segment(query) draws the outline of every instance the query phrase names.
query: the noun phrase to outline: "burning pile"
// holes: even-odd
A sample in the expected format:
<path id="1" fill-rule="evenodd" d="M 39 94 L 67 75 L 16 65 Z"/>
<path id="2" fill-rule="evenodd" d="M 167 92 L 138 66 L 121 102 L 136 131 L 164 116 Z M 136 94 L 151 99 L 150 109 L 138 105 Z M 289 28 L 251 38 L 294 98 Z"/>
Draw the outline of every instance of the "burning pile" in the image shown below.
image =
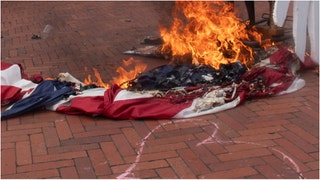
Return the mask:
<path id="1" fill-rule="evenodd" d="M 161 41 L 155 41 L 161 45 L 157 46 L 148 46 L 137 51 L 130 50 L 124 53 L 151 56 L 161 56 L 172 61 L 170 64 L 179 65 L 193 64 L 192 69 L 191 66 L 189 71 L 200 70 L 205 68 L 195 68 L 198 66 L 210 66 L 204 69 L 210 69 L 210 72 L 201 72 L 205 76 L 209 76 L 215 80 L 208 81 L 203 79 L 199 79 L 199 83 L 193 82 L 188 84 L 197 85 L 205 80 L 205 84 L 223 85 L 222 84 L 236 81 L 238 77 L 245 72 L 244 68 L 250 68 L 254 62 L 254 53 L 251 47 L 242 42 L 249 41 L 261 42 L 262 35 L 257 32 L 254 28 L 247 29 L 247 25 L 235 16 L 232 5 L 219 1 L 182 2 L 177 0 L 173 17 L 173 25 L 168 29 L 160 27 Z M 127 71 L 122 67 L 118 68 L 119 77 L 113 79 L 110 83 L 119 85 L 123 88 L 127 88 L 132 90 L 142 89 L 142 84 L 147 87 L 146 82 L 160 84 L 164 82 L 154 82 L 156 79 L 180 86 L 184 86 L 183 79 L 179 85 L 174 81 L 182 77 L 187 79 L 192 75 L 184 75 L 191 72 L 185 72 L 169 66 L 165 68 L 160 67 L 141 74 L 148 66 L 140 63 L 131 71 Z M 102 82 L 100 74 L 94 69 L 98 82 L 94 84 L 107 88 L 111 85 Z M 123 61 L 123 65 L 127 68 L 134 63 L 134 59 L 132 57 L 127 61 Z M 92 81 L 90 76 L 84 82 L 89 85 Z M 168 72 L 161 72 L 153 73 L 160 70 L 160 69 Z M 159 73 L 166 76 L 156 77 L 160 76 Z M 166 85 L 165 89 L 171 87 Z M 177 72 L 184 73 L 177 75 Z M 231 75 L 238 73 L 238 76 Z M 167 71 L 172 68 L 172 72 Z M 170 78 L 176 79 L 171 81 Z M 229 67 L 226 71 L 226 67 Z M 153 77 L 149 76 L 153 74 Z"/>
<path id="2" fill-rule="evenodd" d="M 189 61 L 196 65 L 201 64 L 209 65 L 219 70 L 221 64 L 228 64 L 234 62 L 239 61 L 249 67 L 253 62 L 253 55 L 252 48 L 245 45 L 243 41 L 248 41 L 252 39 L 261 43 L 261 35 L 255 31 L 246 29 L 246 24 L 242 23 L 240 19 L 236 17 L 233 11 L 232 6 L 226 3 L 217 1 L 181 2 L 177 0 L 173 24 L 170 29 L 162 28 L 160 30 L 163 43 L 161 50 L 162 53 L 167 54 L 167 57 L 175 62 L 182 63 Z"/>

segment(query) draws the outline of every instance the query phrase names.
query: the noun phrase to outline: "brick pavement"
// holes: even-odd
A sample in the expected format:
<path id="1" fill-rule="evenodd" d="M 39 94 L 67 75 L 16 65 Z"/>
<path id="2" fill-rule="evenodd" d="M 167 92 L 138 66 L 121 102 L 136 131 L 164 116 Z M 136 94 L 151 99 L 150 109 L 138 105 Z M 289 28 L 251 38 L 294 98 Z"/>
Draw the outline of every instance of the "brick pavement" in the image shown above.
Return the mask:
<path id="1" fill-rule="evenodd" d="M 42 110 L 25 114 L 17 118 L 1 121 L 1 178 L 133 178 L 297 178 L 301 177 L 319 179 L 319 76 L 311 70 L 301 73 L 301 77 L 306 80 L 306 86 L 301 90 L 291 94 L 271 98 L 248 101 L 237 108 L 214 114 L 190 119 L 172 120 L 168 119 L 148 121 L 116 121 L 100 117 L 72 116 Z M 45 77 L 54 77 L 60 72 L 69 72 L 82 81 L 89 73 L 84 71 L 84 67 L 97 69 L 105 81 L 110 80 L 123 59 L 129 59 L 122 52 L 138 45 L 145 36 L 158 36 L 158 24 L 170 25 L 170 15 L 173 2 L 9 2 L 1 1 L 1 61 L 17 62 L 23 65 L 27 74 L 41 73 Z M 47 39 L 31 40 L 32 34 L 41 32 L 47 23 L 54 28 Z M 134 58 L 148 64 L 149 69 L 168 62 L 164 60 L 141 57 Z M 266 2 L 258 2 L 259 6 L 257 13 L 268 12 Z M 235 2 L 239 10 L 243 9 L 243 2 Z M 239 11 L 241 16 L 245 16 L 244 11 Z"/>

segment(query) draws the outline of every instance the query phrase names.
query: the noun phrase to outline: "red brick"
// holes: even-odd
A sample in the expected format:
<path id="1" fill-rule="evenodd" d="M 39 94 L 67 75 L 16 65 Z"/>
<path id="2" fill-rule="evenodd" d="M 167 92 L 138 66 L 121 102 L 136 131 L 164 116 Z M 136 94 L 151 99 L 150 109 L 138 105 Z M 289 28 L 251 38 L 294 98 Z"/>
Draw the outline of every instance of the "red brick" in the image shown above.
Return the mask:
<path id="1" fill-rule="evenodd" d="M 239 168 L 226 171 L 222 171 L 210 173 L 210 174 L 203 175 L 199 178 L 212 179 L 228 179 L 241 178 L 245 178 L 243 177 L 254 175 L 259 173 L 254 169 L 250 167 L 242 167 L 244 168 Z"/>
<path id="2" fill-rule="evenodd" d="M 255 111 L 246 106 L 237 106 L 237 108 L 233 109 L 242 115 L 246 117 L 256 117 L 256 115 Z"/>
<path id="3" fill-rule="evenodd" d="M 7 121 L 1 121 L 1 132 L 4 133 L 6 131 L 7 127 Z"/>
<path id="4" fill-rule="evenodd" d="M 8 127 L 8 130 L 17 130 L 28 129 L 41 128 L 53 126 L 53 123 L 51 122 L 42 122 L 44 123 L 39 122 L 39 123 L 28 124 L 24 124 L 11 126 Z"/>
<path id="5" fill-rule="evenodd" d="M 72 151 L 74 152 L 70 152 L 59 154 L 46 155 L 36 156 L 33 157 L 33 162 L 35 163 L 48 162 L 53 161 L 66 160 L 76 158 L 83 157 L 87 157 L 87 155 L 85 151 Z"/>
<path id="6" fill-rule="evenodd" d="M 55 121 L 55 125 L 57 130 L 58 135 L 60 139 L 60 140 L 64 140 L 69 139 L 73 137 L 68 124 L 66 121 Z"/>
<path id="7" fill-rule="evenodd" d="M 297 126 L 293 124 L 287 124 L 289 125 L 285 125 L 285 127 L 301 138 L 308 142 L 312 144 L 318 144 L 319 142 L 319 140 L 315 137 L 310 134 L 306 131 L 302 129 L 303 128 Z"/>
<path id="8" fill-rule="evenodd" d="M 14 142 L 10 142 L 8 143 L 1 143 L 1 148 L 2 150 L 7 149 L 14 149 L 15 147 L 15 143 Z"/>
<path id="9" fill-rule="evenodd" d="M 111 137 L 108 135 L 102 135 L 100 136 L 91 136 L 82 138 L 78 138 L 65 140 L 61 142 L 61 146 L 75 145 L 90 144 L 104 142 L 112 141 Z"/>
<path id="10" fill-rule="evenodd" d="M 1 136 L 4 137 L 10 137 L 20 135 L 24 135 L 37 134 L 42 132 L 41 128 L 35 128 L 33 129 L 29 129 L 13 130 L 9 131 L 1 132 Z"/>
<path id="11" fill-rule="evenodd" d="M 219 162 L 211 163 L 209 166 L 209 167 L 213 172 L 217 172 L 222 171 L 235 169 L 245 167 L 253 167 L 258 165 L 262 165 L 267 164 L 259 157 L 255 157 L 253 158 L 248 158 L 235 160 Z"/>
<path id="12" fill-rule="evenodd" d="M 315 160 L 319 160 L 319 153 L 317 152 L 312 152 L 314 153 L 309 153 L 309 155 L 313 157 Z"/>
<path id="13" fill-rule="evenodd" d="M 179 135 L 171 137 L 161 138 L 154 139 L 148 140 L 147 140 L 146 144 L 149 146 L 157 145 L 168 144 L 181 142 L 193 140 L 196 138 L 191 134 L 187 134 L 185 135 Z"/>
<path id="14" fill-rule="evenodd" d="M 246 114 L 242 113 L 237 109 L 232 109 L 228 111 L 228 115 L 236 121 L 242 125 L 242 124 L 246 124 L 252 121 L 248 118 L 253 116 L 247 116 Z"/>
<path id="15" fill-rule="evenodd" d="M 77 116 L 71 115 L 67 115 L 66 118 L 68 122 L 68 124 L 70 128 L 72 133 L 77 133 L 84 132 L 85 130 L 83 126 L 82 125 L 80 118 Z"/>
<path id="16" fill-rule="evenodd" d="M 307 114 L 313 118 L 316 119 L 320 118 L 319 117 L 319 108 L 313 107 L 315 108 L 313 108 L 306 106 L 302 106 L 298 107 L 298 109 L 306 114 Z"/>
<path id="17" fill-rule="evenodd" d="M 266 102 L 271 105 L 286 104 L 294 103 L 303 101 L 305 100 L 301 97 L 293 97 L 292 95 L 288 94 L 286 95 L 278 96 L 273 98 L 269 98 Z"/>
<path id="18" fill-rule="evenodd" d="M 55 177 L 59 177 L 59 173 L 58 173 L 57 169 L 49 169 L 51 170 L 35 171 L 24 173 L 22 173 L 10 175 L 2 176 L 2 178 L 9 179 L 49 179 Z"/>
<path id="19" fill-rule="evenodd" d="M 313 136 L 317 137 L 319 134 L 319 127 L 318 129 L 319 123 L 318 124 L 319 118 L 315 119 L 311 117 L 307 114 L 300 111 L 299 112 L 293 113 L 296 117 L 291 120 L 292 122 L 291 126 L 293 124 L 299 127 Z"/>
<path id="20" fill-rule="evenodd" d="M 94 149 L 92 150 L 88 150 L 88 152 L 92 165 L 94 168 L 95 174 L 98 176 L 102 175 L 106 175 L 111 174 L 111 170 L 109 164 L 108 165 L 108 160 L 106 159 L 102 150 L 98 149 Z"/>
<path id="21" fill-rule="evenodd" d="M 288 152 L 284 148 L 280 147 L 272 148 L 269 149 L 272 150 L 273 154 L 278 157 L 278 158 L 283 160 L 286 165 L 287 165 L 292 169 L 296 170 L 297 172 L 297 166 L 300 170 L 300 172 L 306 172 L 310 170 L 305 164 L 301 162 L 294 156 Z"/>
<path id="22" fill-rule="evenodd" d="M 184 162 L 181 158 L 177 157 L 178 158 L 173 158 L 167 159 L 167 160 L 170 165 L 170 166 L 174 171 L 177 175 L 179 179 L 196 179 L 197 177 L 193 174 L 191 170 Z"/>
<path id="23" fill-rule="evenodd" d="M 196 128 L 193 124 L 193 127 L 187 127 L 185 128 L 181 127 L 181 129 L 178 125 L 175 129 L 175 130 L 166 131 L 160 132 L 155 132 L 153 133 L 156 139 L 157 138 L 163 138 L 176 136 L 193 134 L 196 133 L 201 132 L 204 130 L 201 128 L 196 126 Z"/>
<path id="24" fill-rule="evenodd" d="M 90 144 L 86 144 L 74 145 L 60 146 L 56 147 L 52 147 L 48 148 L 48 154 L 59 154 L 69 152 L 78 151 L 94 149 L 100 148 L 99 147 L 98 143 L 92 143 Z"/>
<path id="25" fill-rule="evenodd" d="M 112 129 L 110 130 L 101 130 L 93 131 L 85 132 L 77 133 L 73 134 L 74 138 L 80 138 L 94 136 L 108 135 L 121 133 L 122 132 L 118 129 Z"/>
<path id="26" fill-rule="evenodd" d="M 158 160 L 154 161 L 146 162 L 141 162 L 137 163 L 136 167 L 132 170 L 134 171 L 145 170 L 149 169 L 153 169 L 167 167 L 169 166 L 167 162 L 164 160 Z M 113 173 L 119 173 L 124 172 L 128 169 L 131 164 L 125 164 L 127 165 L 123 165 L 113 166 L 111 168 Z"/>
<path id="27" fill-rule="evenodd" d="M 56 129 L 57 128 L 51 127 L 47 127 L 43 128 L 43 133 L 47 148 L 48 147 L 52 147 L 59 146 L 60 144 L 60 143 Z"/>
<path id="28" fill-rule="evenodd" d="M 289 167 L 286 161 L 277 157 L 273 155 L 269 155 L 271 156 L 265 156 L 261 158 L 267 163 L 268 167 L 269 166 L 277 172 L 276 175 L 279 176 L 275 178 L 278 178 L 290 177 L 293 178 L 298 178 L 296 170 Z M 268 177 L 269 176 L 265 174 L 264 176 Z"/>
<path id="29" fill-rule="evenodd" d="M 57 161 L 51 162 L 39 163 L 28 165 L 19 166 L 17 169 L 17 172 L 20 173 L 27 172 L 38 171 L 50 169 L 55 169 L 59 168 L 66 167 L 74 166 L 74 164 L 73 160 L 65 160 L 61 161 Z"/>
<path id="30" fill-rule="evenodd" d="M 165 151 L 167 152 L 162 152 L 156 153 L 158 152 L 146 154 L 142 152 L 142 154 L 139 159 L 139 162 L 151 161 L 155 160 L 171 158 L 176 157 L 179 155 L 174 151 Z M 137 155 L 133 156 L 124 157 L 126 163 L 134 163 L 136 161 L 137 157 Z"/>
<path id="31" fill-rule="evenodd" d="M 289 107 L 280 109 L 277 108 L 271 111 L 267 111 L 263 110 L 263 111 L 256 112 L 258 116 L 261 116 L 272 115 L 270 114 L 275 115 L 279 115 L 279 117 L 282 117 L 278 114 L 291 113 L 299 111 L 296 107 Z"/>
<path id="32" fill-rule="evenodd" d="M 154 121 L 146 121 L 145 124 L 150 130 L 157 128 L 157 132 L 160 132 L 164 130 L 163 127 L 159 127 L 159 128 L 157 127 L 163 125 L 161 124 L 165 124 L 172 121 L 168 120 L 156 120 Z"/>
<path id="33" fill-rule="evenodd" d="M 270 127 L 254 128 L 249 129 L 245 130 L 242 130 L 238 131 L 242 136 L 255 135 L 260 134 L 264 134 L 273 133 L 281 131 L 285 131 L 286 129 L 281 126 L 272 126 Z"/>
<path id="34" fill-rule="evenodd" d="M 88 126 L 94 126 L 95 124 L 95 120 L 94 122 L 92 117 L 85 116 L 81 116 L 80 118 L 83 125 L 83 126 L 88 127 L 86 126 L 90 127 Z"/>
<path id="35" fill-rule="evenodd" d="M 264 111 L 268 111 L 270 112 L 280 109 L 285 109 L 291 107 L 289 108 L 294 107 L 298 107 L 302 105 L 300 102 L 296 101 L 288 101 L 284 102 L 280 101 L 283 103 L 277 103 L 275 107 L 275 104 L 267 105 L 262 106 L 262 108 Z"/>
<path id="36" fill-rule="evenodd" d="M 103 119 L 102 120 L 96 121 L 96 125 L 94 126 L 90 126 L 86 127 L 86 130 L 89 131 L 103 130 L 120 129 L 130 127 L 133 125 L 129 122 L 131 121 L 110 121 Z"/>
<path id="37" fill-rule="evenodd" d="M 261 166 L 257 166 L 254 168 L 267 178 L 270 179 L 277 179 L 281 178 L 281 174 L 280 174 L 273 169 L 273 168 L 268 165 L 265 165 Z"/>
<path id="38" fill-rule="evenodd" d="M 122 156 L 126 156 L 135 155 L 136 153 L 133 148 L 132 148 L 127 140 L 124 135 L 121 134 L 111 135 L 113 141 L 117 148 L 119 152 Z"/>
<path id="39" fill-rule="evenodd" d="M 210 171 L 204 163 L 200 160 L 198 158 L 190 149 L 180 149 L 178 150 L 177 150 L 180 156 L 188 166 L 189 167 L 191 168 L 192 172 L 196 175 L 206 174 L 210 172 Z"/>
<path id="40" fill-rule="evenodd" d="M 303 139 L 298 136 L 294 133 L 290 131 L 285 131 L 287 132 L 281 132 L 281 135 L 287 139 L 289 141 L 294 144 L 298 147 L 303 147 L 302 150 L 307 153 L 314 152 L 316 152 L 318 150 L 318 146 L 317 146 L 310 144 Z"/>
<path id="41" fill-rule="evenodd" d="M 17 161 L 17 165 L 23 165 L 30 164 L 32 163 L 32 159 L 30 143 L 29 141 L 20 141 L 22 142 L 17 142 L 16 145 L 16 153 Z"/>
<path id="42" fill-rule="evenodd" d="M 156 174 L 155 170 L 151 169 L 148 169 L 144 170 L 134 171 L 133 174 L 136 178 L 143 179 L 157 179 L 158 177 L 157 172 Z"/>
<path id="43" fill-rule="evenodd" d="M 145 147 L 143 151 L 143 153 L 150 153 L 161 152 L 175 150 L 183 148 L 186 148 L 187 147 L 185 143 L 183 142 L 179 142 L 181 143 L 168 144 L 156 146 L 149 147 Z"/>
<path id="44" fill-rule="evenodd" d="M 157 133 L 165 133 L 169 131 L 179 130 L 193 128 L 198 126 L 195 126 L 195 119 L 194 121 L 190 120 L 192 121 L 183 122 L 185 121 L 180 121 L 169 123 L 171 122 L 163 123 L 159 124 L 162 126 L 158 129 L 161 129 L 161 127 L 165 129 L 167 131 L 154 131 Z"/>
<path id="45" fill-rule="evenodd" d="M 281 136 L 277 133 L 273 133 L 271 134 L 263 134 L 248 136 L 240 136 L 242 137 L 233 138 L 233 142 L 254 142 L 258 141 L 269 140 L 281 138 Z"/>
<path id="46" fill-rule="evenodd" d="M 194 141 L 190 141 L 186 142 L 189 148 L 195 153 L 196 153 L 199 158 L 200 159 L 206 164 L 208 164 L 215 163 L 219 161 L 216 156 L 209 151 L 205 146 L 197 146 L 198 142 L 197 140 L 192 140 Z"/>
<path id="47" fill-rule="evenodd" d="M 242 130 L 246 128 L 242 125 L 242 124 L 235 120 L 229 115 L 226 113 L 217 113 L 218 118 L 232 128 L 236 130 Z"/>
<path id="48" fill-rule="evenodd" d="M 88 157 L 78 157 L 80 158 L 75 158 L 75 163 L 76 167 L 79 177 L 79 178 L 86 179 L 92 179 L 96 178 L 96 176 L 94 172 L 94 170 L 90 161 Z"/>
<path id="49" fill-rule="evenodd" d="M 290 122 L 286 120 L 280 120 L 282 119 L 275 121 L 259 122 L 254 122 L 250 124 L 248 124 L 244 125 L 248 128 L 260 128 L 274 126 L 280 125 L 278 126 L 285 124 L 289 124 Z"/>
<path id="50" fill-rule="evenodd" d="M 18 55 L 16 50 L 10 50 L 9 52 L 9 56 L 12 57 L 14 57 Z"/>
<path id="51" fill-rule="evenodd" d="M 101 143 L 100 144 L 100 145 L 104 153 L 106 158 L 107 158 L 110 165 L 111 166 L 116 165 L 123 164 L 123 160 L 121 156 L 117 150 L 117 149 L 113 142 L 103 142 Z"/>
<path id="52" fill-rule="evenodd" d="M 246 102 L 245 105 L 246 107 L 252 111 L 261 111 L 263 106 L 267 105 L 267 103 L 258 99 L 259 100 L 251 100 Z"/>
<path id="53" fill-rule="evenodd" d="M 308 162 L 307 165 L 310 169 L 315 170 L 319 170 L 319 161 L 314 161 L 312 162 Z"/>
<path id="54" fill-rule="evenodd" d="M 29 139 L 28 135 L 24 134 L 25 135 L 10 136 L 2 137 L 1 139 L 1 143 L 7 143 L 18 142 L 25 141 L 29 140 Z"/>
<path id="55" fill-rule="evenodd" d="M 11 174 L 15 174 L 16 172 L 16 150 L 14 149 L 1 149 L 1 155 L 2 153 L 1 160 L 1 176 Z"/>
<path id="56" fill-rule="evenodd" d="M 145 124 L 143 121 L 139 121 L 141 122 L 136 122 L 132 124 L 134 128 L 134 129 L 138 129 L 140 130 L 136 132 L 138 133 L 140 137 L 144 137 L 148 135 L 152 130 L 153 129 L 149 129 Z M 153 139 L 154 137 L 154 136 L 152 133 L 148 139 Z"/>
<path id="57" fill-rule="evenodd" d="M 159 175 L 161 179 L 178 179 L 178 177 L 175 173 L 171 168 L 159 168 L 161 169 L 156 169 L 156 171 Z"/>
<path id="58" fill-rule="evenodd" d="M 298 147 L 294 144 L 285 139 L 275 139 L 277 140 L 273 140 L 282 147 L 286 149 L 286 151 L 287 151 L 291 154 L 292 154 L 298 159 L 303 162 L 305 162 L 312 161 L 313 159 L 313 158 L 304 152 L 302 151 L 304 150 L 300 149 L 304 147 L 298 148 L 300 147 Z"/>
<path id="59" fill-rule="evenodd" d="M 242 143 L 238 143 L 226 145 L 223 147 L 226 149 L 230 152 L 245 151 L 243 150 L 252 149 L 258 148 L 265 147 L 275 146 L 276 144 L 271 140 L 262 140 L 264 141 L 260 141 L 255 143 L 246 142 Z"/>
<path id="60" fill-rule="evenodd" d="M 222 136 L 228 138 L 239 137 L 240 135 L 236 129 L 233 129 L 229 123 L 224 122 L 224 120 L 219 119 L 216 121 L 216 125 L 213 125 L 204 127 L 204 129 L 208 134 L 212 135 L 212 133 L 218 129 L 218 132 L 216 132 L 220 135 L 224 135 Z M 215 126 L 217 125 L 218 127 Z"/>
<path id="61" fill-rule="evenodd" d="M 264 156 L 266 155 L 270 155 L 271 153 L 270 151 L 264 148 L 259 148 L 261 149 L 254 149 L 242 151 L 233 152 L 222 154 L 217 155 L 218 159 L 220 159 L 222 161 L 227 161 L 241 159 L 256 157 Z"/>
<path id="62" fill-rule="evenodd" d="M 138 134 L 135 129 L 131 128 L 123 128 L 122 131 L 125 136 L 127 140 L 133 148 L 138 146 L 142 139 Z"/>
<path id="63" fill-rule="evenodd" d="M 34 134 L 30 135 L 31 146 L 32 154 L 34 156 L 47 154 L 46 144 L 45 143 L 44 139 L 43 134 Z"/>
<path id="64" fill-rule="evenodd" d="M 303 174 L 303 178 L 308 179 L 319 179 L 319 170 L 313 170 L 315 171 L 311 171 L 304 173 Z"/>
<path id="65" fill-rule="evenodd" d="M 61 178 L 64 179 L 79 179 L 79 177 L 75 168 L 76 167 L 63 167 L 58 170 L 60 170 Z"/>
<path id="66" fill-rule="evenodd" d="M 7 126 L 9 126 L 20 125 L 21 123 L 20 118 L 11 118 L 10 121 L 6 121 L 7 123 L 6 122 Z"/>

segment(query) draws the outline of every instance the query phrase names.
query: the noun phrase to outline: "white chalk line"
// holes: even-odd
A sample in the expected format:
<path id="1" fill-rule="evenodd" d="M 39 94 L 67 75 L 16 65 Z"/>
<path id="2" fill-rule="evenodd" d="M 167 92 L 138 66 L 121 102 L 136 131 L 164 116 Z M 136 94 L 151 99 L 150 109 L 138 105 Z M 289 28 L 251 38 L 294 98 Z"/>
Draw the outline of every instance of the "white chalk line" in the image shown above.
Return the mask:
<path id="1" fill-rule="evenodd" d="M 201 145 L 213 143 L 226 144 L 230 144 L 230 143 L 254 145 L 264 147 L 279 153 L 283 156 L 283 161 L 287 160 L 294 166 L 295 170 L 298 174 L 300 179 L 304 179 L 304 177 L 298 165 L 291 157 L 287 155 L 283 152 L 282 151 L 272 147 L 254 142 L 240 141 L 222 140 L 216 137 L 217 134 L 220 128 L 219 128 L 218 124 L 210 121 L 207 121 L 212 124 L 215 128 L 210 136 L 196 145 L 197 147 Z M 137 155 L 135 159 L 135 162 L 130 165 L 125 171 L 125 172 L 116 177 L 118 178 L 116 179 L 139 179 L 135 177 L 133 172 L 132 172 L 140 161 L 145 144 L 148 138 L 157 130 L 161 127 L 171 124 L 176 123 L 183 123 L 190 122 L 195 123 L 197 122 L 194 122 L 199 120 L 204 121 L 201 119 L 179 119 L 181 120 L 176 120 L 160 124 L 151 130 L 141 141 Z"/>

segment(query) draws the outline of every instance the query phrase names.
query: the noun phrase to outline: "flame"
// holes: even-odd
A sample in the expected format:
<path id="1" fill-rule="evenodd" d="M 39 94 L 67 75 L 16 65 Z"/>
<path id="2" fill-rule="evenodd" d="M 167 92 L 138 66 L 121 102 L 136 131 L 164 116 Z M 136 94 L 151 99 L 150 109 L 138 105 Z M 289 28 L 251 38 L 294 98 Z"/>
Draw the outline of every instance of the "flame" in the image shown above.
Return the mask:
<path id="1" fill-rule="evenodd" d="M 132 57 L 127 60 L 123 60 L 122 64 L 125 67 L 119 66 L 116 71 L 117 72 L 119 73 L 118 77 L 113 77 L 111 82 L 109 83 L 104 83 L 100 74 L 97 69 L 93 68 L 95 79 L 96 77 L 97 81 L 93 81 L 91 77 L 91 75 L 89 72 L 87 78 L 85 78 L 84 83 L 85 85 L 94 84 L 98 86 L 103 87 L 107 89 L 110 88 L 111 85 L 109 84 L 117 84 L 121 87 L 123 88 L 127 88 L 128 86 L 128 81 L 129 81 L 134 78 L 140 73 L 146 70 L 147 66 L 147 65 L 138 61 L 135 61 Z M 128 68 L 130 65 L 134 65 L 134 67 L 132 70 L 126 71 L 124 67 Z M 88 70 L 88 69 L 86 66 L 85 69 L 86 73 Z"/>
<path id="2" fill-rule="evenodd" d="M 88 74 L 87 78 L 84 81 L 84 83 L 85 85 L 94 84 L 98 86 L 103 87 L 107 89 L 111 87 L 110 86 L 108 83 L 104 83 L 102 79 L 100 74 L 96 68 L 92 68 L 94 72 L 95 78 L 96 76 L 97 81 L 93 81 L 91 78 L 91 74 Z M 88 71 L 86 66 L 85 69 L 86 73 Z"/>
<path id="3" fill-rule="evenodd" d="M 228 64 L 239 60 L 242 63 L 249 67 L 253 60 L 253 52 L 251 47 L 245 45 L 241 40 L 249 40 L 253 37 L 256 41 L 261 42 L 262 35 L 255 31 L 250 32 L 246 28 L 246 24 L 242 23 L 240 19 L 236 17 L 233 11 L 232 6 L 223 2 L 211 1 L 192 1 L 185 2 L 177 1 L 175 10 L 173 23 L 170 29 L 160 28 L 160 32 L 164 42 L 161 51 L 164 52 L 170 52 L 172 57 L 177 56 L 179 57 L 187 55 L 191 55 L 193 65 L 194 64 L 204 64 L 209 65 L 219 70 L 220 64 Z"/>
<path id="4" fill-rule="evenodd" d="M 127 60 L 123 60 L 123 64 L 125 67 L 129 67 L 130 65 L 134 65 L 133 61 L 134 62 L 138 63 L 134 66 L 134 69 L 127 71 L 122 67 L 121 66 L 117 68 L 116 72 L 120 73 L 119 74 L 119 76 L 113 78 L 113 83 L 118 84 L 122 87 L 125 88 L 129 87 L 128 86 L 128 81 L 134 78 L 139 74 L 146 70 L 147 66 L 146 64 L 142 63 L 139 62 L 134 60 L 132 57 Z"/>

